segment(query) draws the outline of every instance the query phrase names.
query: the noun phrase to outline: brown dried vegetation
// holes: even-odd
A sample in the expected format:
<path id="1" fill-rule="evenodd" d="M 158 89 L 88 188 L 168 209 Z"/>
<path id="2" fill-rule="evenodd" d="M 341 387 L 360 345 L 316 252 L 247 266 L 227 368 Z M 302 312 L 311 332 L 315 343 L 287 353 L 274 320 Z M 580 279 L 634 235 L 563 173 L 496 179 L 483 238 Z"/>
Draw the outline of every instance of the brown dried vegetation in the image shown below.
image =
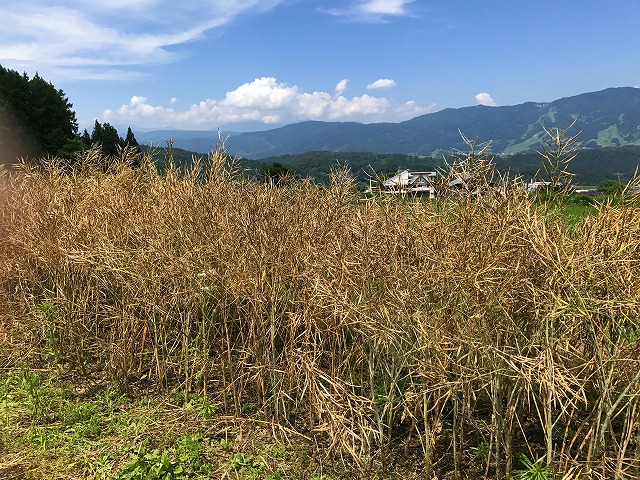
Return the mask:
<path id="1" fill-rule="evenodd" d="M 161 176 L 144 157 L 138 170 L 123 161 L 104 168 L 99 152 L 89 151 L 72 173 L 53 163 L 21 168 L 0 178 L 0 301 L 6 314 L 1 327 L 15 354 L 17 346 L 79 373 L 100 372 L 128 389 L 155 388 L 199 393 L 217 401 L 228 415 L 243 416 L 243 406 L 250 403 L 285 433 L 295 431 L 309 438 L 322 452 L 364 463 L 374 457 L 410 455 L 420 459 L 425 478 L 446 472 L 458 479 L 474 469 L 489 478 L 510 478 L 518 453 L 541 454 L 566 478 L 640 478 L 640 211 L 636 197 L 621 206 L 602 205 L 598 214 L 569 231 L 561 220 L 534 206 L 522 187 L 506 182 L 477 196 L 427 202 L 408 198 L 358 200 L 348 174 L 336 170 L 328 188 L 297 181 L 280 188 L 238 179 L 219 151 L 187 173 L 171 168 Z M 482 444 L 488 449 L 479 466 L 468 452 Z"/>

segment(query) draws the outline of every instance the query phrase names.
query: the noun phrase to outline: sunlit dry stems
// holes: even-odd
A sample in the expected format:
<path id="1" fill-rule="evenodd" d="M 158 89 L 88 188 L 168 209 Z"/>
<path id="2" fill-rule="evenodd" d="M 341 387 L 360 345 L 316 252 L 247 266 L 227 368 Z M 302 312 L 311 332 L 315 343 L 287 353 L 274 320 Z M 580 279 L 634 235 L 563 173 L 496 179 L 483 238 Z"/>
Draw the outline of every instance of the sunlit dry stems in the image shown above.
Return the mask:
<path id="1" fill-rule="evenodd" d="M 364 465 L 398 454 L 420 455 L 425 478 L 452 475 L 462 478 L 467 470 L 486 478 L 508 478 L 518 466 L 517 452 L 544 456 L 569 479 L 598 465 L 597 476 L 635 478 L 638 467 L 638 334 L 640 322 L 640 219 L 637 203 L 600 206 L 598 214 L 570 231 L 561 219 L 534 205 L 521 182 L 495 176 L 488 145 L 465 139 L 470 149 L 450 171 L 466 188 L 435 201 L 377 198 L 360 203 L 347 169 L 334 170 L 328 187 L 294 179 L 284 187 L 266 187 L 239 177 L 223 147 L 186 170 L 169 165 L 158 170 L 148 156 L 131 160 L 131 151 L 105 169 L 100 150 L 88 150 L 72 170 L 52 162 L 0 174 L 0 302 L 19 322 L 10 323 L 13 335 L 49 361 L 63 360 L 68 367 L 100 372 L 126 386 L 204 394 L 232 416 L 263 415 L 273 424 L 313 439 L 320 453 Z"/>
<path id="2" fill-rule="evenodd" d="M 577 157 L 580 146 L 578 139 L 581 131 L 572 136 L 568 136 L 568 132 L 576 123 L 578 119 L 577 117 L 566 129 L 556 128 L 552 128 L 543 124 L 544 133 L 543 140 L 544 144 L 541 150 L 536 150 L 542 160 L 542 167 L 546 175 L 543 180 L 549 181 L 549 190 L 552 192 L 561 191 L 569 191 L 571 187 L 571 181 L 575 175 L 569 171 L 570 164 Z"/>

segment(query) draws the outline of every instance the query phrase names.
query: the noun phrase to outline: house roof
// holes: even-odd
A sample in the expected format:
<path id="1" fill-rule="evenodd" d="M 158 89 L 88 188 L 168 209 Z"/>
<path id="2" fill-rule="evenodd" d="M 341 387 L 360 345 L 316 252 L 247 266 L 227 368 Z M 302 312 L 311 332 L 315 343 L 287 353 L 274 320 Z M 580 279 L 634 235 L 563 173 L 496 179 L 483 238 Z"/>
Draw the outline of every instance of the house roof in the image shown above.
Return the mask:
<path id="1" fill-rule="evenodd" d="M 437 173 L 433 171 L 412 172 L 408 170 L 404 170 L 384 181 L 382 186 L 391 187 L 406 187 L 421 183 L 420 180 L 427 182 L 432 178 L 436 177 Z"/>

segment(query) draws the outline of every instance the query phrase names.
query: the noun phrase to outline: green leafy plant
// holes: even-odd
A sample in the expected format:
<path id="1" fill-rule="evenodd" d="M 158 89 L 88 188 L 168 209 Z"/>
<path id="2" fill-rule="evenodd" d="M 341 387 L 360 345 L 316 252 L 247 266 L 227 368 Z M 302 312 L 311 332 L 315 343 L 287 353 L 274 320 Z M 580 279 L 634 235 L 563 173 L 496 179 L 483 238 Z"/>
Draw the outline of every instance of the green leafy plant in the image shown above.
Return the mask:
<path id="1" fill-rule="evenodd" d="M 284 478 L 282 473 L 280 471 L 276 471 L 276 472 L 269 474 L 264 477 L 265 479 L 266 480 L 281 480 Z"/>
<path id="2" fill-rule="evenodd" d="M 522 480 L 551 480 L 555 478 L 555 471 L 553 466 L 544 464 L 544 457 L 539 457 L 536 455 L 535 460 L 530 458 L 525 454 L 521 454 L 521 461 L 524 468 L 517 470 L 514 472 L 517 479 Z"/>
<path id="3" fill-rule="evenodd" d="M 241 413 L 247 415 L 255 413 L 258 409 L 258 404 L 253 402 L 249 402 L 244 404 L 243 404 L 241 408 Z"/>
<path id="4" fill-rule="evenodd" d="M 241 452 L 235 452 L 230 458 L 231 467 L 236 471 L 241 472 L 258 472 L 265 466 L 263 460 L 258 458 L 252 454 L 248 454 Z"/>
<path id="5" fill-rule="evenodd" d="M 219 444 L 222 449 L 226 452 L 229 453 L 232 451 L 233 447 L 233 443 L 232 441 L 225 438 L 223 438 L 219 440 Z"/>
<path id="6" fill-rule="evenodd" d="M 200 465 L 204 452 L 204 448 L 202 434 L 185 434 L 177 439 L 175 443 L 175 448 L 177 451 L 179 457 L 184 463 L 188 463 L 194 465 Z"/>
<path id="7" fill-rule="evenodd" d="M 42 394 L 44 387 L 38 374 L 25 367 L 18 372 L 12 373 L 6 378 L 3 390 L 5 398 L 19 402 L 22 406 L 27 407 L 31 420 L 36 423 L 42 420 L 46 413 L 46 403 L 52 399 L 47 395 Z"/>
<path id="8" fill-rule="evenodd" d="M 206 419 L 211 418 L 218 412 L 219 408 L 217 404 L 209 402 L 205 397 L 197 395 L 193 395 L 190 399 L 188 403 L 197 412 L 199 416 Z"/>
<path id="9" fill-rule="evenodd" d="M 80 402 L 76 403 L 66 402 L 61 405 L 60 412 L 64 424 L 68 433 L 73 433 L 79 437 L 92 438 L 99 436 L 101 429 L 101 418 L 96 404 L 87 402 Z"/>
<path id="10" fill-rule="evenodd" d="M 279 446 L 275 446 L 268 450 L 268 455 L 273 458 L 285 459 L 289 457 L 289 453 L 287 450 L 286 446 L 281 445 Z"/>
<path id="11" fill-rule="evenodd" d="M 148 449 L 144 443 L 139 447 L 137 452 L 133 454 L 130 461 L 119 470 L 116 475 L 109 480 L 172 480 L 198 478 L 206 478 L 212 470 L 211 465 L 203 460 L 204 449 L 201 436 L 187 434 L 177 439 L 173 448 L 157 449 Z"/>
<path id="12" fill-rule="evenodd" d="M 488 459 L 489 455 L 489 448 L 488 444 L 484 441 L 483 441 L 476 446 L 469 447 L 469 449 L 475 461 L 482 463 L 486 463 Z"/>
<path id="13" fill-rule="evenodd" d="M 143 480 L 152 479 L 171 480 L 183 473 L 183 469 L 175 459 L 170 457 L 169 453 L 165 450 L 161 451 L 159 449 L 147 450 L 146 446 L 142 445 L 138 451 L 126 465 L 120 469 L 116 476 L 113 477 L 109 480 Z"/>

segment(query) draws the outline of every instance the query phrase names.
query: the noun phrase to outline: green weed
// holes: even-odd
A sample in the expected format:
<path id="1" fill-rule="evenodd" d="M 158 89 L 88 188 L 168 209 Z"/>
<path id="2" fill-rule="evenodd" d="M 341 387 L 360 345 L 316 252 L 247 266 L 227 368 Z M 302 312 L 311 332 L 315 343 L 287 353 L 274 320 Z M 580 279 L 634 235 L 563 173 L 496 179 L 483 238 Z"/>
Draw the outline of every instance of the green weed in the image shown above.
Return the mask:
<path id="1" fill-rule="evenodd" d="M 230 458 L 230 462 L 232 469 L 236 471 L 241 473 L 243 472 L 256 473 L 262 470 L 265 465 L 264 460 L 254 455 L 241 452 L 237 452 L 232 454 Z"/>
<path id="2" fill-rule="evenodd" d="M 544 462 L 544 457 L 540 457 L 536 456 L 535 459 L 530 459 L 527 455 L 523 454 L 521 456 L 521 460 L 523 468 L 514 472 L 517 479 L 520 480 L 551 480 L 555 478 L 555 468 L 551 465 L 547 466 Z"/>
<path id="3" fill-rule="evenodd" d="M 219 410 L 219 405 L 209 402 L 206 397 L 202 396 L 196 394 L 191 396 L 188 403 L 196 412 L 199 416 L 205 419 L 209 419 L 213 417 Z"/>
<path id="4" fill-rule="evenodd" d="M 483 441 L 476 446 L 468 447 L 475 461 L 485 465 L 489 456 L 489 445 Z"/>
<path id="5" fill-rule="evenodd" d="M 175 480 L 184 479 L 207 478 L 212 469 L 211 465 L 203 460 L 204 447 L 200 436 L 184 435 L 178 439 L 173 447 L 162 449 L 149 449 L 144 442 L 139 446 L 136 452 L 131 455 L 130 461 L 119 470 L 110 480 Z"/>

